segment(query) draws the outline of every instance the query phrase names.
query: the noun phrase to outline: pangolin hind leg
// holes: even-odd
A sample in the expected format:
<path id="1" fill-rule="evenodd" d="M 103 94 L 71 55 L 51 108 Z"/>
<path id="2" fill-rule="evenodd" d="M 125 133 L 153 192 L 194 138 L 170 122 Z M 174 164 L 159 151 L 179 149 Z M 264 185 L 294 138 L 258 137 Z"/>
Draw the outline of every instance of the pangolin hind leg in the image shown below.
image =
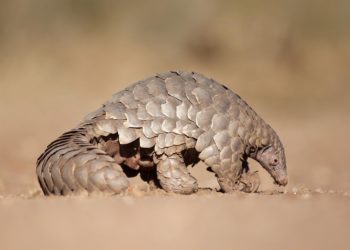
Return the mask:
<path id="1" fill-rule="evenodd" d="M 260 178 L 257 171 L 252 172 L 250 171 L 246 172 L 245 171 L 239 179 L 237 185 L 239 190 L 248 193 L 257 192 L 260 185 Z"/>
<path id="2" fill-rule="evenodd" d="M 198 184 L 196 179 L 191 175 L 187 169 L 186 165 L 185 165 L 183 157 L 178 154 L 174 154 L 163 159 L 159 159 L 157 166 L 157 176 L 159 181 L 162 188 L 168 192 L 171 192 L 183 194 L 190 194 L 196 192 L 198 189 Z"/>

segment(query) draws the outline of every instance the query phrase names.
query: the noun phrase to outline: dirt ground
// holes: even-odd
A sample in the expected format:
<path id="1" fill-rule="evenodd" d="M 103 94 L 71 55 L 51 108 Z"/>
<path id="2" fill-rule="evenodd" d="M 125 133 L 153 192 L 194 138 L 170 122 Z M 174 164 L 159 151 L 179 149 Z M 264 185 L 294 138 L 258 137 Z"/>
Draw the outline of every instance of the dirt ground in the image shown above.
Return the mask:
<path id="1" fill-rule="evenodd" d="M 280 195 L 231 195 L 211 193 L 186 196 L 158 196 L 151 194 L 144 196 L 127 196 L 107 198 L 53 198 L 45 199 L 38 197 L 29 199 L 9 198 L 1 200 L 1 249 L 70 249 L 74 248 L 89 249 L 107 248 L 120 249 L 346 249 L 349 245 L 348 231 L 349 219 L 349 197 L 336 194 L 312 194 L 295 195 L 291 193 Z"/>
<path id="2" fill-rule="evenodd" d="M 338 0 L 333 2 L 292 0 L 278 1 L 209 1 L 167 1 L 155 0 L 154 4 L 101 1 L 27 1 L 0 1 L 0 228 L 0 249 L 95 249 L 99 248 L 138 249 L 350 249 L 350 167 L 347 159 L 350 137 L 350 72 L 350 35 L 348 31 L 350 17 L 348 1 Z M 136 177 L 132 179 L 133 185 L 125 194 L 111 197 L 44 197 L 39 188 L 35 174 L 35 161 L 49 143 L 62 133 L 79 123 L 84 115 L 97 108 L 115 92 L 136 81 L 156 73 L 174 69 L 180 69 L 200 72 L 223 83 L 243 97 L 278 133 L 286 149 L 289 183 L 285 188 L 275 186 L 266 172 L 254 161 L 249 162 L 262 178 L 262 184 L 257 194 L 224 194 L 216 191 L 218 185 L 212 173 L 201 163 L 190 170 L 198 178 L 201 188 L 197 194 L 185 196 L 168 194 L 160 190 L 149 191 L 147 186 Z"/>

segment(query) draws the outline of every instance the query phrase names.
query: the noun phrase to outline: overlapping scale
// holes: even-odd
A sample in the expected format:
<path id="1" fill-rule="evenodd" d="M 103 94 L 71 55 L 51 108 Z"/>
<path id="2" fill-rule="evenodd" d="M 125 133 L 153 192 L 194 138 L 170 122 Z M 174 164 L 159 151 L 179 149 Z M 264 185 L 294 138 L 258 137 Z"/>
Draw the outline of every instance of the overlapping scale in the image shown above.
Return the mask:
<path id="1" fill-rule="evenodd" d="M 188 120 L 188 112 L 189 106 L 190 106 L 188 102 L 185 101 L 180 104 L 181 105 L 176 106 L 176 117 L 181 120 Z"/>
<path id="2" fill-rule="evenodd" d="M 216 112 L 215 111 L 212 107 L 208 107 L 199 111 L 196 116 L 196 120 L 195 120 L 198 127 L 206 131 L 211 127 L 213 116 L 214 116 Z"/>
<path id="3" fill-rule="evenodd" d="M 125 127 L 124 126 L 120 126 L 117 131 L 118 131 L 119 140 L 120 144 L 128 144 L 134 141 L 139 138 L 138 137 L 136 131 L 134 129 Z"/>
<path id="4" fill-rule="evenodd" d="M 145 105 L 142 104 L 141 106 L 139 103 L 136 113 L 137 119 L 145 121 L 149 121 L 153 119 L 153 115 L 152 117 L 147 111 Z"/>
<path id="5" fill-rule="evenodd" d="M 210 130 L 204 132 L 198 137 L 195 148 L 198 152 L 201 152 L 212 143 L 213 137 L 215 135 L 214 131 Z"/>
<path id="6" fill-rule="evenodd" d="M 132 91 L 133 94 L 136 101 L 137 100 L 143 102 L 145 102 L 151 98 L 152 97 L 150 93 L 148 91 L 147 85 L 142 82 L 138 83 L 140 84 L 136 84 Z"/>
<path id="7" fill-rule="evenodd" d="M 161 127 L 162 131 L 167 132 L 165 133 L 170 133 L 174 131 L 176 127 L 176 120 L 174 119 L 169 118 L 165 118 L 162 123 Z"/>
<path id="8" fill-rule="evenodd" d="M 154 138 L 149 138 L 145 136 L 142 136 L 138 139 L 140 139 L 140 147 L 145 148 L 150 148 L 154 146 L 156 142 Z"/>
<path id="9" fill-rule="evenodd" d="M 212 117 L 211 129 L 215 132 L 220 132 L 220 131 L 228 129 L 228 127 L 230 123 L 229 117 L 227 115 L 223 114 L 214 114 L 213 119 Z"/>
<path id="10" fill-rule="evenodd" d="M 148 81 L 146 85 L 148 90 L 148 93 L 154 97 L 164 96 L 168 96 L 167 89 L 166 89 L 164 81 L 156 77 L 155 77 Z"/>
<path id="11" fill-rule="evenodd" d="M 136 101 L 134 98 L 134 96 L 132 92 L 130 91 L 124 91 L 124 94 L 120 97 L 119 101 L 128 109 L 136 109 L 138 105 L 137 99 Z"/>
<path id="12" fill-rule="evenodd" d="M 206 107 L 212 104 L 212 98 L 209 92 L 205 89 L 200 87 L 196 87 L 196 88 L 192 90 L 192 93 L 195 97 L 197 101 L 201 106 L 202 107 Z"/>
<path id="13" fill-rule="evenodd" d="M 123 125 L 129 128 L 139 128 L 143 127 L 143 121 L 139 119 L 138 120 L 137 114 L 137 110 L 135 109 L 129 109 L 125 111 L 126 120 Z"/>
<path id="14" fill-rule="evenodd" d="M 126 109 L 126 107 L 120 102 L 116 102 L 114 103 L 110 103 L 102 108 L 104 109 L 104 110 L 106 114 L 106 119 L 126 119 L 125 113 Z"/>
<path id="15" fill-rule="evenodd" d="M 183 82 L 184 82 L 182 78 L 179 76 L 175 74 L 165 79 L 165 83 L 167 91 L 169 95 L 174 97 L 180 100 L 184 100 L 186 97 L 184 90 Z"/>
<path id="16" fill-rule="evenodd" d="M 163 104 L 161 104 L 161 112 L 166 116 L 170 118 L 171 118 L 175 119 L 176 117 L 176 103 L 172 102 L 169 100 L 168 100 Z"/>
<path id="17" fill-rule="evenodd" d="M 194 122 L 196 121 L 196 117 L 198 112 L 201 110 L 199 105 L 191 105 L 188 110 L 188 115 L 187 113 L 188 119 L 189 119 Z"/>
<path id="18" fill-rule="evenodd" d="M 215 134 L 213 138 L 214 141 L 219 150 L 221 150 L 227 145 L 229 145 L 231 139 L 227 131 L 226 130 Z"/>
<path id="19" fill-rule="evenodd" d="M 161 105 L 166 102 L 162 101 L 164 100 L 154 98 L 147 103 L 145 108 L 149 115 L 153 116 L 154 117 L 162 117 L 165 115 L 162 112 Z"/>
<path id="20" fill-rule="evenodd" d="M 151 122 L 151 129 L 153 132 L 154 133 L 159 135 L 160 134 L 164 133 L 163 129 L 162 131 L 162 126 L 164 119 L 160 118 L 156 118 L 152 121 Z"/>
<path id="21" fill-rule="evenodd" d="M 113 120 L 107 119 L 109 120 L 100 120 L 96 122 L 96 126 L 99 130 L 104 132 L 108 134 L 113 134 L 117 133 L 117 130 L 118 128 L 121 124 L 121 122 L 117 120 Z"/>

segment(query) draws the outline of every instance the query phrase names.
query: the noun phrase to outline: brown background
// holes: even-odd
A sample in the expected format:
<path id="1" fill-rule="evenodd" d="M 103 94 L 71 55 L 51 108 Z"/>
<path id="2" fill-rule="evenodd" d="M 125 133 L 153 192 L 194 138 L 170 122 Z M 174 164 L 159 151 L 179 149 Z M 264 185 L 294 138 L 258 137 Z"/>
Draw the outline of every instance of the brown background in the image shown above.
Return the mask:
<path id="1" fill-rule="evenodd" d="M 195 0 L 160 1 L 36 0 L 32 1 L 2 0 L 0 4 L 0 241 L 0 249 L 43 247 L 49 243 L 51 247 L 82 246 L 93 249 L 110 245 L 114 248 L 139 247 L 182 247 L 207 249 L 258 248 L 314 249 L 347 248 L 349 231 L 350 168 L 347 158 L 349 148 L 350 108 L 350 1 L 344 0 L 225 1 Z M 224 195 L 213 192 L 206 192 L 186 197 L 167 195 L 157 192 L 152 194 L 133 192 L 124 197 L 102 198 L 55 198 L 47 200 L 39 193 L 35 173 L 35 161 L 47 144 L 59 135 L 79 123 L 83 116 L 96 108 L 113 94 L 131 83 L 156 73 L 172 69 L 180 69 L 200 72 L 225 84 L 243 97 L 279 134 L 286 148 L 290 182 L 283 194 L 265 195 L 276 189 L 268 175 L 255 164 L 263 179 L 262 190 L 265 194 L 245 195 Z M 199 166 L 193 170 L 200 180 L 202 186 L 216 186 L 215 179 Z"/>

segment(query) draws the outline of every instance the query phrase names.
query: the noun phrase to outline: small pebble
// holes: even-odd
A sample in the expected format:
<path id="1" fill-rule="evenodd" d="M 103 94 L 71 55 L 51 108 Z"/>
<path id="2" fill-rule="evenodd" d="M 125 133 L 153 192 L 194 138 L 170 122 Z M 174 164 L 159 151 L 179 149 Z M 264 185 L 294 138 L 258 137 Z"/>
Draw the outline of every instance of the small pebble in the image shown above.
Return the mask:
<path id="1" fill-rule="evenodd" d="M 324 190 L 320 188 L 317 188 L 313 191 L 316 193 L 323 194 L 326 192 Z"/>
<path id="2" fill-rule="evenodd" d="M 301 195 L 301 199 L 306 200 L 311 198 L 311 194 L 309 193 L 305 193 Z"/>
<path id="3" fill-rule="evenodd" d="M 133 197 L 127 196 L 125 196 L 121 199 L 125 202 L 124 203 L 130 206 L 134 205 L 135 203 L 135 199 Z"/>

